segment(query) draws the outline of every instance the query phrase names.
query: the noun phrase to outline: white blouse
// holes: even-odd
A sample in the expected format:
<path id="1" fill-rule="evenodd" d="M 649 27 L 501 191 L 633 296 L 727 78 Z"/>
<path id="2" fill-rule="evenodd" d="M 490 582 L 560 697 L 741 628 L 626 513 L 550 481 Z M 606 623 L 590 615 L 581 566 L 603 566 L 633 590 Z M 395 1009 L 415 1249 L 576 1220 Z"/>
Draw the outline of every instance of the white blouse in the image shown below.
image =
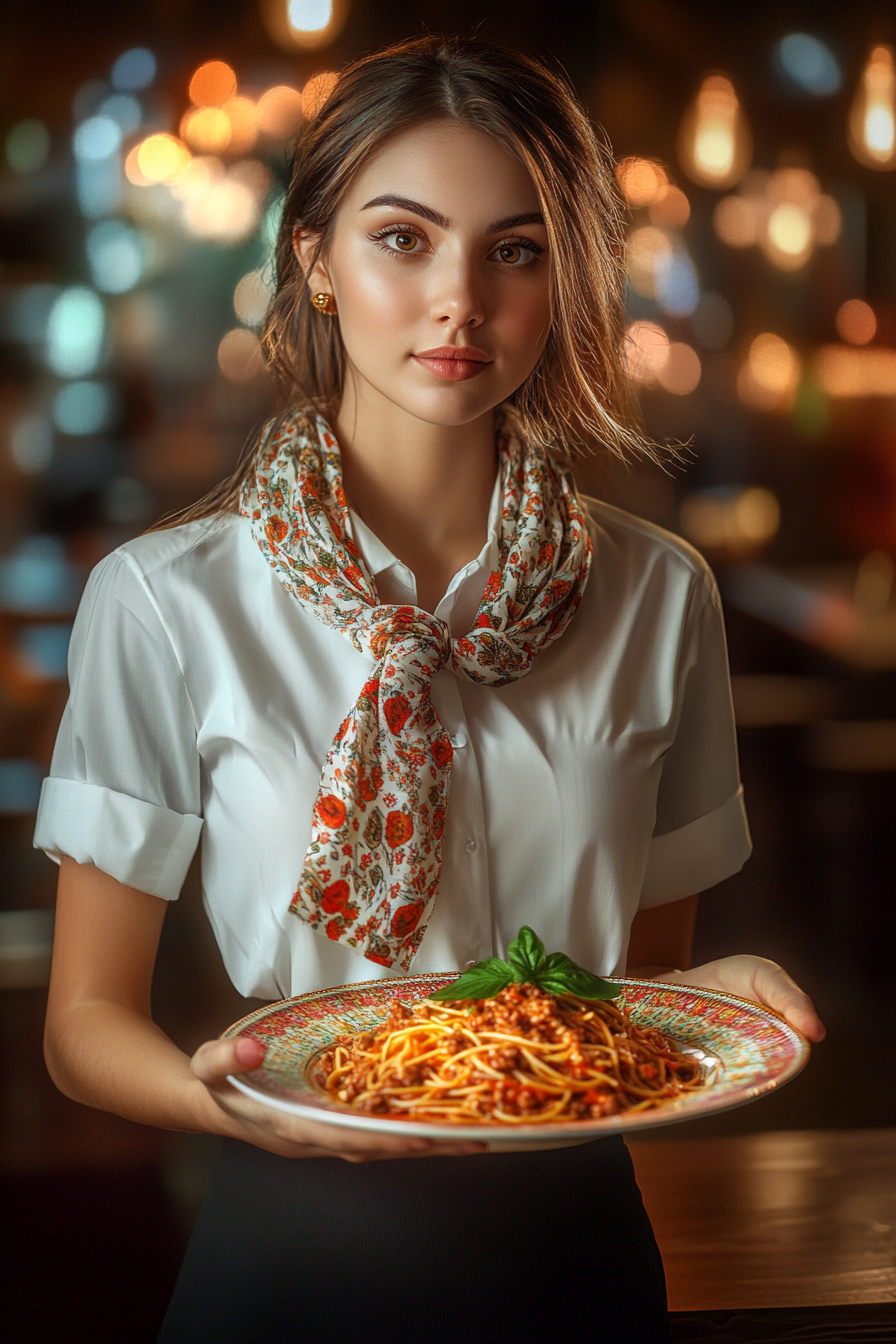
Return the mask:
<path id="1" fill-rule="evenodd" d="M 107 557 L 93 572 L 78 613 L 69 653 L 71 692 L 41 800 L 34 843 L 51 854 L 94 864 L 124 884 L 175 900 L 200 843 L 204 902 L 228 971 L 240 993 L 272 999 L 322 987 L 395 974 L 316 932 L 287 911 L 309 841 L 321 766 L 339 725 L 370 673 L 371 661 L 292 599 L 263 557 L 244 518 L 229 515 L 139 537 Z M 434 680 L 432 696 L 455 750 L 439 894 L 412 971 L 461 969 L 472 960 L 502 954 L 523 923 L 600 974 L 622 972 L 634 913 L 703 890 L 740 869 L 751 849 L 740 786 L 723 627 L 716 585 L 702 557 L 679 539 L 603 503 L 588 502 L 595 557 L 582 603 L 566 633 L 537 658 L 529 675 L 501 689 L 476 685 L 444 669 Z M 459 637 L 471 626 L 487 578 L 496 562 L 500 490 L 496 482 L 486 545 L 453 579 L 436 612 Z M 415 603 L 414 575 L 354 516 L 356 538 L 385 602 Z"/>

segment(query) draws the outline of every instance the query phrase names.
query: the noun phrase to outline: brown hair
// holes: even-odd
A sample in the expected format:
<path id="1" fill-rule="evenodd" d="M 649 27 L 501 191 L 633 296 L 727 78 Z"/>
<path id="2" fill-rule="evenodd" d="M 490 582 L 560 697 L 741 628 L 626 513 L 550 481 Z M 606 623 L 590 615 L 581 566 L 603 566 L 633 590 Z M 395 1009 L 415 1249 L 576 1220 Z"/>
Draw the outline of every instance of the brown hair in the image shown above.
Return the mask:
<path id="1" fill-rule="evenodd" d="M 512 397 L 524 439 L 559 455 L 601 446 L 622 459 L 658 453 L 637 431 L 623 359 L 624 230 L 610 150 L 598 136 L 564 76 L 531 57 L 479 39 L 429 36 L 407 41 L 355 61 L 343 71 L 325 103 L 299 133 L 275 251 L 276 288 L 261 335 L 266 359 L 290 405 L 309 406 L 330 419 L 338 407 L 343 382 L 343 351 L 337 323 L 316 313 L 292 243 L 296 227 L 319 237 L 319 251 L 325 255 L 339 205 L 357 169 L 390 138 L 425 121 L 453 119 L 495 138 L 527 168 L 542 202 L 552 262 L 552 326 L 536 367 Z M 183 521 L 237 508 L 241 486 L 255 464 L 252 444 L 231 477 L 175 521 Z"/>

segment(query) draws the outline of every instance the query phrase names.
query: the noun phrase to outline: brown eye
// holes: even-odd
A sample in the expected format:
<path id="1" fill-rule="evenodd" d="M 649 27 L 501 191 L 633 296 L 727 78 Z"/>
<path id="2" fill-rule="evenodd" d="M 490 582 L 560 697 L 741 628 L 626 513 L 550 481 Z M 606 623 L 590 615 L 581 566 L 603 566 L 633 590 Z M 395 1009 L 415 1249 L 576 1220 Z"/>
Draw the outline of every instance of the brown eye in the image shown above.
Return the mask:
<path id="1" fill-rule="evenodd" d="M 413 251 L 418 240 L 415 235 L 404 233 L 392 235 L 397 248 L 402 251 L 409 252 Z"/>
<path id="2" fill-rule="evenodd" d="M 502 261 L 507 263 L 514 264 L 519 261 L 522 253 L 522 249 L 519 245 L 513 244 L 504 244 L 499 249 L 499 255 Z"/>

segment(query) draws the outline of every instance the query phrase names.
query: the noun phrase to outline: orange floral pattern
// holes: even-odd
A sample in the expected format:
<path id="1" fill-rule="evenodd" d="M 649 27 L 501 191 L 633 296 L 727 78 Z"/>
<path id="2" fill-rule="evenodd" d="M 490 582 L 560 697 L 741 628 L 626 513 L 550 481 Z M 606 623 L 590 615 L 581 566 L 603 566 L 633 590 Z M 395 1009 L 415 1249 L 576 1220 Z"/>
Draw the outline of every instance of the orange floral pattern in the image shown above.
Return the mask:
<path id="1" fill-rule="evenodd" d="M 270 422 L 261 433 L 254 478 L 245 485 L 240 507 L 264 556 L 288 591 L 318 619 L 336 629 L 375 664 L 352 710 L 339 726 L 325 762 L 312 820 L 311 841 L 289 910 L 318 931 L 382 965 L 408 970 L 426 929 L 438 887 L 453 748 L 429 696 L 433 675 L 449 665 L 457 676 L 497 687 L 525 676 L 537 654 L 562 634 L 579 604 L 590 569 L 591 545 L 572 479 L 540 452 L 525 448 L 514 431 L 511 412 L 502 411 L 497 440 L 503 489 L 498 568 L 489 578 L 474 625 L 464 638 L 453 641 L 446 623 L 416 607 L 381 605 L 374 581 L 353 538 L 337 441 L 324 421 L 293 412 Z"/>

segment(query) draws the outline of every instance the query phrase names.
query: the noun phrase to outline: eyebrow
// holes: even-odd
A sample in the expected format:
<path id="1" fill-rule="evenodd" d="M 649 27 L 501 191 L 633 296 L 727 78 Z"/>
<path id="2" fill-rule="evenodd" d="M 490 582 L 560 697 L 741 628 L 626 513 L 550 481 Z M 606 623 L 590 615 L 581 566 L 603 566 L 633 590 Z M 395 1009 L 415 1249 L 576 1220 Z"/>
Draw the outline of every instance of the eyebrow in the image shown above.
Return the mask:
<path id="1" fill-rule="evenodd" d="M 362 211 L 374 208 L 387 206 L 408 211 L 432 223 L 438 227 L 447 230 L 451 228 L 451 220 L 437 211 L 421 203 L 402 196 L 391 194 L 384 194 L 373 199 L 362 207 Z M 509 216 L 494 222 L 488 226 L 486 233 L 490 235 L 509 231 L 524 225 L 537 224 L 544 226 L 545 222 L 541 212 L 536 211 Z"/>

